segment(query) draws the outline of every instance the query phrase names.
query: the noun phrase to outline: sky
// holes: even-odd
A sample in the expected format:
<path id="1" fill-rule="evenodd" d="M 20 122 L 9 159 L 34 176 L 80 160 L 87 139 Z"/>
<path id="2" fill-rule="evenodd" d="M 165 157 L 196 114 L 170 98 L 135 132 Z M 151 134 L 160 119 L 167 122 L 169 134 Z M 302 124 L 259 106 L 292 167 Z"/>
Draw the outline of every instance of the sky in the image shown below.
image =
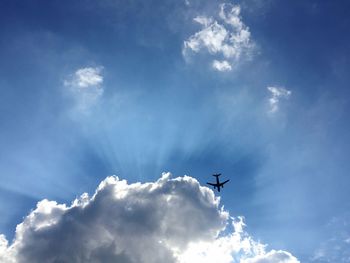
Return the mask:
<path id="1" fill-rule="evenodd" d="M 219 254 L 225 255 L 219 262 L 261 263 L 266 262 L 350 262 L 349 167 L 350 126 L 347 116 L 349 111 L 350 27 L 350 4 L 346 1 L 309 1 L 243 0 L 239 1 L 179 0 L 156 1 L 122 0 L 33 1 L 2 0 L 0 6 L 0 232 L 0 259 L 6 262 L 124 262 L 164 262 L 164 258 L 178 262 L 209 262 Z M 231 179 L 221 193 L 214 193 L 204 186 L 213 179 L 212 173 L 222 173 L 222 180 Z M 88 240 L 97 239 L 87 244 L 69 236 L 69 230 Z M 54 251 L 42 244 L 58 244 L 60 239 L 68 242 Z M 72 247 L 77 247 L 70 258 L 61 255 Z M 136 232 L 128 238 L 124 230 Z"/>

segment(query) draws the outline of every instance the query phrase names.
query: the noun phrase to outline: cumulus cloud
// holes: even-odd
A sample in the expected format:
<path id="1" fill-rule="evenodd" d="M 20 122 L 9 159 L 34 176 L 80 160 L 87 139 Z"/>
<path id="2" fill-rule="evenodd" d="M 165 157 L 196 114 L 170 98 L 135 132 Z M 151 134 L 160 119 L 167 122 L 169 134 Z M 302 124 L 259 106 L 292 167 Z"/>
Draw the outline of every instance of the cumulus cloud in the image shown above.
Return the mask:
<path id="1" fill-rule="evenodd" d="M 191 36 L 183 43 L 183 53 L 185 57 L 193 53 L 207 52 L 216 58 L 213 63 L 213 68 L 220 71 L 232 70 L 232 66 L 240 60 L 243 55 L 247 55 L 251 53 L 253 46 L 251 39 L 251 34 L 248 27 L 242 22 L 240 14 L 241 10 L 239 5 L 221 4 L 219 12 L 216 20 L 212 17 L 202 16 L 195 17 L 194 21 L 201 25 L 202 29 Z M 217 61 L 218 57 L 222 61 Z"/>
<path id="2" fill-rule="evenodd" d="M 14 262 L 14 259 L 12 255 L 11 251 L 8 246 L 8 242 L 5 236 L 4 235 L 0 235 L 0 262 L 10 263 Z"/>
<path id="3" fill-rule="evenodd" d="M 70 90 L 74 96 L 76 100 L 78 109 L 84 111 L 88 110 L 91 106 L 95 104 L 102 95 L 103 93 L 103 86 L 102 88 L 103 80 L 102 71 L 103 67 L 99 66 L 100 67 L 89 67 L 81 68 L 75 71 L 72 75 L 68 76 L 64 82 L 65 86 L 70 88 Z"/>
<path id="4" fill-rule="evenodd" d="M 219 200 L 209 188 L 200 186 L 197 180 L 187 176 L 175 178 L 171 178 L 170 174 L 164 174 L 158 181 L 151 183 L 139 183 L 129 184 L 124 180 L 120 180 L 114 176 L 106 178 L 99 186 L 92 197 L 84 194 L 69 206 L 46 200 L 40 201 L 35 209 L 17 227 L 14 241 L 10 246 L 4 236 L 0 234 L 0 256 L 1 262 L 9 263 L 54 262 L 91 262 L 152 263 L 160 262 L 175 263 L 212 262 L 223 263 L 236 262 L 249 263 L 276 262 L 295 263 L 299 261 L 289 253 L 284 251 L 266 251 L 266 246 L 255 241 L 245 232 L 243 218 L 230 219 L 229 213 L 220 208 Z M 228 230 L 231 225 L 234 229 L 230 234 Z"/>
<path id="5" fill-rule="evenodd" d="M 271 86 L 267 87 L 267 88 L 270 93 L 271 93 L 271 97 L 269 98 L 270 112 L 273 113 L 278 111 L 280 99 L 286 99 L 290 97 L 291 93 L 291 91 L 284 88 L 282 87 Z"/>

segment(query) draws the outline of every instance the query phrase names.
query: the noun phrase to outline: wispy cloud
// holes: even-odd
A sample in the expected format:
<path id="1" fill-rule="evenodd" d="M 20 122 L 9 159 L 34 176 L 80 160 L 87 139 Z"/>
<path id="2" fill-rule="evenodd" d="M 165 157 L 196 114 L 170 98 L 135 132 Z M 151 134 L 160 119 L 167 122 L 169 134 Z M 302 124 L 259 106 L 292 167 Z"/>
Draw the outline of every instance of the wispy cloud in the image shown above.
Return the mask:
<path id="1" fill-rule="evenodd" d="M 268 91 L 271 93 L 271 97 L 269 98 L 270 112 L 272 113 L 277 112 L 279 108 L 279 104 L 281 99 L 287 99 L 291 96 L 292 92 L 289 90 L 288 90 L 283 87 L 272 86 L 268 86 L 270 87 L 267 87 Z"/>
<path id="2" fill-rule="evenodd" d="M 251 34 L 248 27 L 243 23 L 240 14 L 240 5 L 221 4 L 216 18 L 205 16 L 198 16 L 194 18 L 194 21 L 201 25 L 202 29 L 191 36 L 184 42 L 183 49 L 183 54 L 186 58 L 191 53 L 207 52 L 214 57 L 213 68 L 220 71 L 232 70 L 232 66 L 238 62 L 241 58 L 243 56 L 251 53 L 253 46 L 251 39 Z"/>
<path id="3" fill-rule="evenodd" d="M 124 180 L 120 180 L 116 177 L 109 177 L 103 180 L 92 197 L 84 194 L 69 206 L 46 200 L 40 201 L 35 209 L 17 226 L 15 239 L 10 246 L 4 236 L 0 236 L 0 258 L 4 263 L 61 262 L 94 262 L 159 263 L 163 262 L 176 263 L 209 262 L 226 263 L 239 262 L 252 263 L 265 262 L 272 263 L 276 262 L 295 263 L 299 262 L 296 258 L 286 251 L 266 251 L 266 246 L 256 241 L 244 231 L 244 225 L 243 218 L 230 219 L 229 214 L 219 206 L 219 200 L 209 188 L 200 186 L 199 182 L 194 178 L 186 176 L 172 179 L 168 172 L 155 182 L 151 183 L 139 183 L 129 184 Z M 228 224 L 231 219 L 232 224 Z"/>
<path id="4" fill-rule="evenodd" d="M 326 234 L 324 238 L 325 240 L 321 242 L 317 249 L 314 251 L 313 255 L 309 260 L 316 263 L 321 262 L 349 262 L 350 256 L 350 219 L 350 213 L 344 213 L 343 215 L 335 217 L 329 222 L 323 231 Z"/>
<path id="5" fill-rule="evenodd" d="M 244 259 L 239 262 L 244 263 L 300 263 L 300 261 L 293 256 L 288 252 L 280 250 L 279 251 L 273 250 L 270 251 L 270 252 L 259 255 L 253 258 Z"/>
<path id="6" fill-rule="evenodd" d="M 64 81 L 64 85 L 69 88 L 73 95 L 76 100 L 78 110 L 84 111 L 88 110 L 91 106 L 95 104 L 102 95 L 104 90 L 102 85 L 104 80 L 102 74 L 103 67 L 99 66 L 100 67 L 87 67 L 78 69 L 71 75 L 67 77 Z"/>

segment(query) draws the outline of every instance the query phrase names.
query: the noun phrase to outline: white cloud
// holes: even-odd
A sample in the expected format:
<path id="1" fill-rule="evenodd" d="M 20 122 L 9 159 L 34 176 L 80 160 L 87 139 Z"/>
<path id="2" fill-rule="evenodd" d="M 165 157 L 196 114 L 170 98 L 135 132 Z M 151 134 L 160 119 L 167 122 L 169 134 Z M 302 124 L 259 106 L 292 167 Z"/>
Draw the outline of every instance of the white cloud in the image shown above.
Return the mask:
<path id="1" fill-rule="evenodd" d="M 233 233 L 228 234 L 218 238 L 204 242 L 196 242 L 189 244 L 188 248 L 179 256 L 179 263 L 185 263 L 200 262 L 204 263 L 208 262 L 225 263 L 236 262 L 235 259 L 237 256 L 242 260 L 247 257 L 251 257 L 257 255 L 264 254 L 265 246 L 259 243 L 254 241 L 243 229 L 245 225 L 242 216 L 232 220 L 232 225 L 234 229 Z"/>
<path id="2" fill-rule="evenodd" d="M 8 246 L 8 242 L 5 236 L 4 235 L 0 235 L 0 262 L 9 263 L 10 263 L 14 262 L 14 258 L 11 251 Z"/>
<path id="3" fill-rule="evenodd" d="M 97 67 L 98 68 L 93 68 L 90 67 L 86 68 L 78 69 L 75 73 L 75 80 L 78 87 L 85 88 L 93 86 L 98 86 L 103 83 L 103 78 L 100 74 L 101 72 L 101 68 Z"/>
<path id="4" fill-rule="evenodd" d="M 222 4 L 220 7 L 218 21 L 211 17 L 201 16 L 195 17 L 194 21 L 198 23 L 202 26 L 202 30 L 189 37 L 184 43 L 183 48 L 183 53 L 185 57 L 191 53 L 198 53 L 202 51 L 206 51 L 210 54 L 217 58 L 225 58 L 225 64 L 229 64 L 230 68 L 226 65 L 225 70 L 231 70 L 233 65 L 239 61 L 243 55 L 248 55 L 254 47 L 251 40 L 251 34 L 248 27 L 242 22 L 240 15 L 240 5 Z M 218 60 L 214 60 L 213 64 Z"/>
<path id="5" fill-rule="evenodd" d="M 214 19 L 203 16 L 197 16 L 199 17 L 195 17 L 193 20 L 198 23 L 206 27 L 210 25 L 212 22 L 213 24 L 213 20 Z"/>
<path id="6" fill-rule="evenodd" d="M 212 65 L 214 69 L 218 70 L 219 71 L 229 71 L 233 68 L 232 67 L 228 61 L 224 60 L 222 61 L 214 60 Z"/>
<path id="7" fill-rule="evenodd" d="M 294 263 L 298 262 L 292 255 L 284 251 L 274 251 L 266 252 L 266 246 L 255 241 L 245 232 L 243 219 L 239 217 L 232 220 L 234 231 L 227 233 L 229 228 L 227 224 L 230 220 L 227 212 L 220 208 L 219 200 L 209 188 L 200 186 L 196 179 L 186 176 L 172 179 L 169 174 L 164 174 L 159 180 L 153 183 L 139 183 L 129 184 L 124 180 L 120 180 L 116 177 L 108 177 L 100 185 L 92 197 L 85 194 L 73 202 L 71 206 L 61 205 L 55 202 L 46 200 L 39 202 L 36 209 L 32 211 L 16 229 L 16 236 L 10 247 L 4 236 L 0 235 L 0 256 L 1 262 L 9 263 L 54 262 L 93 262 L 152 263 L 163 262 L 172 263 L 213 262 L 222 263 L 237 262 L 248 263 L 277 262 Z M 275 261 L 279 259 L 285 261 Z"/>
<path id="8" fill-rule="evenodd" d="M 270 112 L 273 113 L 278 111 L 280 99 L 286 99 L 290 97 L 291 93 L 291 91 L 286 89 L 282 87 L 269 86 L 268 88 L 267 86 L 268 91 L 271 93 L 271 97 L 269 98 Z"/>
<path id="9" fill-rule="evenodd" d="M 78 69 L 75 73 L 71 75 L 64 81 L 64 86 L 69 87 L 76 100 L 77 105 L 78 109 L 85 112 L 87 110 L 98 101 L 98 100 L 103 94 L 103 86 L 102 88 L 103 80 L 102 71 L 103 67 L 87 67 Z"/>

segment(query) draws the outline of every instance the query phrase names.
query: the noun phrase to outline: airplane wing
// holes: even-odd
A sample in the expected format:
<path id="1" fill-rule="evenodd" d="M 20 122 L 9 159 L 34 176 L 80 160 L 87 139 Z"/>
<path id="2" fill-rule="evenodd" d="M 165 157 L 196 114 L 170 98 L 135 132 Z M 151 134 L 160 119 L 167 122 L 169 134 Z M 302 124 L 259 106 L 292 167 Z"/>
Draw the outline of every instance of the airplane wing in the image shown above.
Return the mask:
<path id="1" fill-rule="evenodd" d="M 213 186 L 218 186 L 215 184 L 206 182 L 208 183 L 206 184 Z"/>
<path id="2" fill-rule="evenodd" d="M 222 186 L 230 180 L 227 180 L 221 183 L 220 182 L 220 186 Z"/>

